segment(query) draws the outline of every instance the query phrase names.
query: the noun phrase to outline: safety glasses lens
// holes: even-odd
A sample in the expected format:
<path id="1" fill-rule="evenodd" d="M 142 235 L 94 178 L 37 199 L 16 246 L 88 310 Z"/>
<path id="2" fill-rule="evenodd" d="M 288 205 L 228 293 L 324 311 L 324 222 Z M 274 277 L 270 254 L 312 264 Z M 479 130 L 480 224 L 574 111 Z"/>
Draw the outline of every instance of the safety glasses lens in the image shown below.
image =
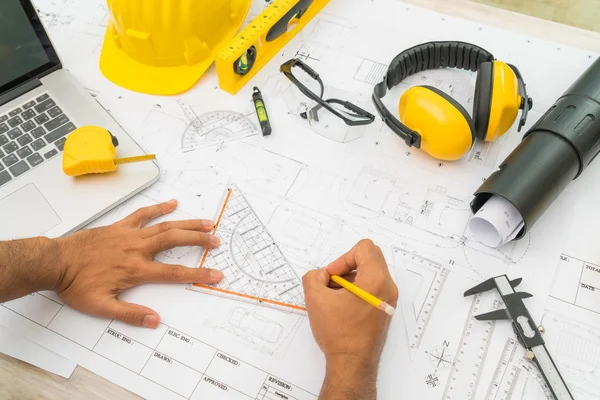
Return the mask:
<path id="1" fill-rule="evenodd" d="M 299 88 L 295 85 L 290 83 L 284 91 L 283 94 L 284 103 L 288 109 L 293 115 L 300 116 L 308 110 L 316 106 L 317 102 L 311 99 L 301 92 Z"/>
<path id="2" fill-rule="evenodd" d="M 326 108 L 318 106 L 308 110 L 307 115 L 312 129 L 319 134 L 329 139 L 337 142 L 344 143 L 352 141 L 362 137 L 366 129 L 366 125 L 350 126 L 341 118 Z M 350 119 L 360 118 L 342 105 L 334 103 L 330 105 L 339 113 Z"/>

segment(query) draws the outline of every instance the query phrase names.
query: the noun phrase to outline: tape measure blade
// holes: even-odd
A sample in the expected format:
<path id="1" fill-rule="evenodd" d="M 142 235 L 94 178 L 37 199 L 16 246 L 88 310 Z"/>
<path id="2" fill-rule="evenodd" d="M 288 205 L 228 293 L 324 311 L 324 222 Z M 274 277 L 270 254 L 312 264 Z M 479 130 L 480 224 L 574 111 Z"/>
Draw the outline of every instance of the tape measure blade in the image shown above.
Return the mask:
<path id="1" fill-rule="evenodd" d="M 119 158 L 115 159 L 115 164 L 119 165 L 124 164 L 141 162 L 154 160 L 157 157 L 153 154 L 149 154 L 149 155 L 138 156 L 132 157 Z"/>

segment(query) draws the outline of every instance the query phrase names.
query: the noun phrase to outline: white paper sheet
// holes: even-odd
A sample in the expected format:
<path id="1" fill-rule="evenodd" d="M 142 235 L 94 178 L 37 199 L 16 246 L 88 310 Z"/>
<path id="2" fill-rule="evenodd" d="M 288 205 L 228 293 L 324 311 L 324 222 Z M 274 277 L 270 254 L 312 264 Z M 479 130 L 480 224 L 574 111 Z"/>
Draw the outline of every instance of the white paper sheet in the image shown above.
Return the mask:
<path id="1" fill-rule="evenodd" d="M 524 221 L 518 210 L 509 202 L 500 196 L 494 195 L 483 205 L 471 219 L 469 225 L 471 231 L 477 240 L 489 247 L 496 248 L 500 247 L 513 240 L 524 227 Z"/>
<path id="2" fill-rule="evenodd" d="M 139 207 L 177 197 L 181 203 L 174 218 L 209 217 L 216 214 L 226 183 L 235 182 L 299 274 L 335 259 L 362 238 L 371 238 L 382 247 L 398 286 L 412 285 L 402 291 L 402 311 L 394 315 L 378 382 L 380 398 L 484 399 L 493 384 L 508 339 L 515 338 L 508 323 L 487 324 L 472 321 L 470 316 L 501 306 L 491 293 L 477 309 L 473 298 L 463 298 L 464 290 L 492 276 L 503 274 L 525 278 L 521 289 L 535 294 L 526 304 L 535 318 L 545 309 L 554 278 L 568 203 L 557 202 L 522 240 L 492 250 L 478 242 L 468 230 L 472 194 L 522 138 L 514 128 L 497 143 L 476 143 L 470 153 L 456 163 L 442 163 L 408 147 L 377 119 L 359 139 L 341 145 L 314 132 L 307 122 L 290 113 L 282 97 L 290 83 L 279 72 L 279 63 L 298 56 L 318 71 L 326 86 L 350 91 L 367 102 L 386 65 L 402 50 L 420 42 L 445 39 L 471 41 L 488 48 L 499 59 L 516 64 L 522 72 L 535 103 L 526 127 L 533 124 L 597 55 L 430 12 L 392 0 L 332 0 L 331 4 L 235 97 L 218 90 L 214 69 L 209 70 L 196 87 L 178 98 L 146 96 L 124 91 L 103 79 L 96 64 L 104 33 L 106 10 L 103 0 L 40 0 L 36 2 L 66 65 L 147 151 L 157 154 L 162 173 L 161 181 L 96 223 L 111 223 Z M 117 322 L 89 317 L 76 312 L 48 294 L 37 294 L 0 306 L 0 322 L 33 341 L 138 394 L 151 399 L 249 399 L 282 395 L 299 399 L 316 399 L 324 376 L 324 362 L 305 317 L 189 291 L 182 285 L 146 285 L 127 292 L 122 298 L 154 308 L 162 317 L 160 329 L 153 331 L 129 327 Z M 401 93 L 412 85 L 430 84 L 450 94 L 471 111 L 476 75 L 470 72 L 441 70 L 418 73 L 390 91 L 383 101 L 394 111 Z M 205 137 L 191 126 L 206 117 L 224 129 L 231 114 L 246 116 L 245 127 L 257 123 L 250 95 L 252 86 L 259 86 L 267 103 L 274 134 L 267 138 L 247 133 Z M 512 389 L 515 397 L 544 392 L 534 373 L 521 365 L 522 354 L 515 350 L 511 360 L 521 377 Z M 162 261 L 196 266 L 203 249 L 176 249 L 160 256 Z M 461 340 L 472 330 L 474 340 Z"/>
<path id="3" fill-rule="evenodd" d="M 45 348 L 34 342 L 24 338 L 16 332 L 3 326 L 0 326 L 0 352 L 9 356 L 25 362 L 65 378 L 69 378 L 77 366 L 75 362 L 69 360 Z"/>

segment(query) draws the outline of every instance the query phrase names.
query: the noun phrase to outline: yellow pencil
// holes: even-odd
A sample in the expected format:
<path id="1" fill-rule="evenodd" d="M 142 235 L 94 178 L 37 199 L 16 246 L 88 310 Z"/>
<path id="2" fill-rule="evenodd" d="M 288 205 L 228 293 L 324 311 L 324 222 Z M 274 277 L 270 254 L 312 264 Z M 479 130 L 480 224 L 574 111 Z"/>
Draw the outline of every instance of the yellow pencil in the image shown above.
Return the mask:
<path id="1" fill-rule="evenodd" d="M 387 314 L 391 316 L 394 314 L 395 309 L 390 305 L 374 296 L 350 282 L 339 276 L 333 275 L 330 279 L 352 293 L 358 297 L 364 300 L 375 307 L 383 311 Z"/>

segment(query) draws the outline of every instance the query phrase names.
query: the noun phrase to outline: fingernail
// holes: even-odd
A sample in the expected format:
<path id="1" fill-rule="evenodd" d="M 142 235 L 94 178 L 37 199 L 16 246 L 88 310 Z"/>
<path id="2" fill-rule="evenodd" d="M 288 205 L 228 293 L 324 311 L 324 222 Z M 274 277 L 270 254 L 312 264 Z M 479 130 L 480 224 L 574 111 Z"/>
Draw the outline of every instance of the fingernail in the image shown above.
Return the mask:
<path id="1" fill-rule="evenodd" d="M 221 280 L 222 280 L 224 276 L 222 272 L 218 270 L 211 270 L 210 275 L 211 279 L 220 281 Z"/>
<path id="2" fill-rule="evenodd" d="M 220 238 L 219 238 L 215 236 L 210 236 L 210 243 L 215 246 L 219 246 L 220 244 Z"/>
<path id="3" fill-rule="evenodd" d="M 149 314 L 144 317 L 143 322 L 143 326 L 147 328 L 154 328 L 158 327 L 159 321 L 159 320 L 158 316 L 151 314 Z"/>
<path id="4" fill-rule="evenodd" d="M 168 201 L 167 204 L 169 205 L 173 205 L 177 204 L 177 200 L 176 199 L 172 199 Z"/>
<path id="5" fill-rule="evenodd" d="M 202 222 L 203 226 L 207 229 L 211 229 L 214 228 L 214 222 L 211 220 L 203 220 Z"/>

